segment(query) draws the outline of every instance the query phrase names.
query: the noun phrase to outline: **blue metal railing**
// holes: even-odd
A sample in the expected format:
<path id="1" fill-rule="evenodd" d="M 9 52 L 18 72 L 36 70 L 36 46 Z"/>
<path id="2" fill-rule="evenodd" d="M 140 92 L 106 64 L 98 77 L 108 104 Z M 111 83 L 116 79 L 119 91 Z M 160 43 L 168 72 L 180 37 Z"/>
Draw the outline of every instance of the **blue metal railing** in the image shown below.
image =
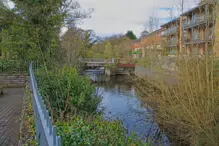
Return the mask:
<path id="1" fill-rule="evenodd" d="M 30 78 L 31 88 L 33 92 L 33 103 L 35 120 L 36 128 L 36 140 L 39 142 L 40 146 L 62 146 L 61 137 L 56 135 L 56 126 L 53 126 L 52 123 L 51 117 L 50 117 L 44 101 L 38 90 L 36 81 L 33 70 L 33 63 L 31 63 L 29 69 L 30 74 Z"/>

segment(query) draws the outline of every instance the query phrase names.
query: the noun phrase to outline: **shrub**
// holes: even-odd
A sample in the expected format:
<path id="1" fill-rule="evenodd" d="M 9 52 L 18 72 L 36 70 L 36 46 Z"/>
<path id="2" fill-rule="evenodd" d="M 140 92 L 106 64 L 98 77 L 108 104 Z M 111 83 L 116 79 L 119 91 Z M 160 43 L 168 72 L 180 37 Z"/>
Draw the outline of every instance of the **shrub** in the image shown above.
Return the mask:
<path id="1" fill-rule="evenodd" d="M 106 121 L 102 120 L 102 117 L 90 118 L 83 118 L 80 116 L 76 116 L 71 122 L 59 123 L 57 123 L 57 129 L 58 133 L 62 138 L 63 142 L 63 146 L 77 146 L 81 145 L 106 146 L 110 146 L 108 145 L 115 146 L 126 146 L 130 145 L 131 146 L 136 145 L 141 146 L 145 145 L 149 145 L 150 144 L 145 144 L 139 140 L 136 139 L 136 135 L 132 134 L 131 136 L 127 137 L 125 132 L 119 121 Z"/>
<path id="2" fill-rule="evenodd" d="M 40 92 L 47 104 L 52 114 L 53 118 L 57 119 L 58 118 L 64 119 L 68 115 L 72 113 L 76 110 L 80 112 L 94 113 L 96 110 L 101 100 L 101 99 L 97 97 L 94 93 L 95 93 L 95 87 L 91 85 L 90 79 L 80 76 L 75 68 L 67 67 L 63 67 L 63 68 L 50 71 L 47 72 L 47 73 L 42 70 L 36 73 L 37 78 L 39 85 Z"/>
<path id="3" fill-rule="evenodd" d="M 29 63 L 28 61 L 14 60 L 4 59 L 0 59 L 0 72 L 3 73 L 7 74 L 20 73 L 28 73 Z"/>
<path id="4" fill-rule="evenodd" d="M 97 114 L 92 114 L 95 113 L 99 104 L 101 100 L 95 94 L 95 87 L 91 85 L 90 79 L 80 76 L 75 68 L 67 67 L 63 67 L 63 68 L 45 72 L 43 69 L 36 71 L 36 75 L 39 89 L 41 94 L 44 98 L 53 118 L 53 122 L 57 127 L 57 134 L 62 137 L 62 144 L 65 146 L 92 145 L 101 145 L 105 146 L 110 145 L 146 145 L 142 141 L 138 140 L 135 134 L 133 133 L 128 137 L 126 133 L 119 121 L 107 121 Z"/>
<path id="5" fill-rule="evenodd" d="M 218 123 L 219 119 L 219 103 L 218 84 L 215 78 L 219 76 L 215 74 L 215 68 L 212 67 L 217 66 L 214 61 L 209 58 L 202 59 L 193 57 L 191 58 L 182 58 L 178 60 L 177 66 L 177 70 L 175 74 L 178 78 L 178 83 L 173 85 L 163 82 L 159 82 L 159 81 L 155 83 L 151 82 L 160 92 L 153 93 L 151 96 L 147 96 L 144 100 L 148 103 L 152 105 L 159 123 L 163 125 L 171 134 L 175 139 L 180 140 L 184 143 L 191 145 L 218 145 L 219 141 L 218 139 L 219 135 L 219 127 Z M 147 86 L 145 87 L 141 86 L 141 91 L 146 91 Z"/>

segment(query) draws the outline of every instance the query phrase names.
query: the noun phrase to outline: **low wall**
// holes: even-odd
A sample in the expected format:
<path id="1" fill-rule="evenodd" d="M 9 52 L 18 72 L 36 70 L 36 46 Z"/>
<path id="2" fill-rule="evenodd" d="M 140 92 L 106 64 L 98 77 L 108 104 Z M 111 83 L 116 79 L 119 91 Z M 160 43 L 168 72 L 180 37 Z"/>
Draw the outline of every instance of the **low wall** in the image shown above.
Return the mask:
<path id="1" fill-rule="evenodd" d="M 162 72 L 160 70 L 160 72 L 154 69 L 150 68 L 144 68 L 146 67 L 136 65 L 135 70 L 135 75 L 142 78 L 146 78 L 154 81 L 158 81 L 165 82 L 169 84 L 177 84 L 178 82 L 177 78 L 175 73 L 173 71 L 170 75 L 170 73 Z"/>
<path id="2" fill-rule="evenodd" d="M 21 87 L 25 86 L 27 81 L 29 80 L 29 76 L 18 76 L 6 75 L 4 76 L 0 75 L 0 87 L 5 87 L 3 88 L 10 87 Z"/>

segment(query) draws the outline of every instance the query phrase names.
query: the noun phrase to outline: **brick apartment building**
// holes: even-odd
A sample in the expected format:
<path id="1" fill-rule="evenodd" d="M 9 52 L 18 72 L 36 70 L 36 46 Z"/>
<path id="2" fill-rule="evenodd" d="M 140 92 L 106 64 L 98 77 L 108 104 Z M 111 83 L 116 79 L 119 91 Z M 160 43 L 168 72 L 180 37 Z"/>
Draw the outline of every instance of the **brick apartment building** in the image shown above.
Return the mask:
<path id="1" fill-rule="evenodd" d="M 177 18 L 173 20 L 161 26 L 161 27 L 165 29 L 165 31 L 163 35 L 162 36 L 164 40 L 164 45 L 162 46 L 168 50 L 169 54 L 174 55 L 178 54 L 177 53 L 178 47 L 178 40 L 179 30 L 178 32 L 179 26 L 179 20 L 181 19 Z"/>
<path id="2" fill-rule="evenodd" d="M 140 41 L 144 52 L 148 51 L 152 51 L 157 53 L 158 54 L 162 54 L 163 52 L 163 48 L 164 48 L 163 46 L 164 38 L 162 37 L 165 30 L 165 28 L 160 28 L 162 29 L 159 29 L 147 34 L 148 35 L 143 36 Z"/>
<path id="3" fill-rule="evenodd" d="M 163 28 L 156 30 L 153 32 L 144 34 L 140 39 L 133 42 L 132 47 L 132 52 L 133 56 L 136 60 L 136 58 L 144 57 L 146 52 L 153 52 L 157 54 L 163 54 L 164 48 L 163 44 L 164 42 L 164 38 L 162 37 L 164 33 L 165 29 Z"/>
<path id="4" fill-rule="evenodd" d="M 180 17 L 165 24 L 160 27 L 167 29 L 166 30 L 164 35 L 165 41 L 165 46 L 169 51 L 170 55 L 175 55 L 179 53 L 186 54 L 203 55 L 207 53 L 208 50 L 208 54 L 213 54 L 212 48 L 214 39 L 213 33 L 214 35 L 214 27 L 215 23 L 213 17 L 213 7 L 214 5 L 213 0 L 211 0 L 207 2 L 202 2 L 197 6 L 183 13 Z M 216 50 L 214 50 L 214 54 L 218 54 Z"/>

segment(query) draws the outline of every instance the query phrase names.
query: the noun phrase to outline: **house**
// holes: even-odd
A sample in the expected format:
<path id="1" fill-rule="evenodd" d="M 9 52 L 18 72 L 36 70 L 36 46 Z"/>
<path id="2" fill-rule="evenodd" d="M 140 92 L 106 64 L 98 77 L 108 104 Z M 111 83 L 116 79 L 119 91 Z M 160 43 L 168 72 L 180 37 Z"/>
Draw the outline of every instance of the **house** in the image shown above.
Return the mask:
<path id="1" fill-rule="evenodd" d="M 141 44 L 144 52 L 151 52 L 149 51 L 155 52 L 159 54 L 162 54 L 163 52 L 163 47 L 164 39 L 163 37 L 165 29 L 163 28 L 156 30 L 150 33 L 149 33 L 141 38 Z"/>
<path id="2" fill-rule="evenodd" d="M 140 58 L 144 56 L 145 55 L 141 53 L 143 53 L 142 48 L 142 46 L 140 40 L 135 40 L 132 44 L 132 50 L 131 54 L 133 54 L 133 58 L 136 59 Z"/>

